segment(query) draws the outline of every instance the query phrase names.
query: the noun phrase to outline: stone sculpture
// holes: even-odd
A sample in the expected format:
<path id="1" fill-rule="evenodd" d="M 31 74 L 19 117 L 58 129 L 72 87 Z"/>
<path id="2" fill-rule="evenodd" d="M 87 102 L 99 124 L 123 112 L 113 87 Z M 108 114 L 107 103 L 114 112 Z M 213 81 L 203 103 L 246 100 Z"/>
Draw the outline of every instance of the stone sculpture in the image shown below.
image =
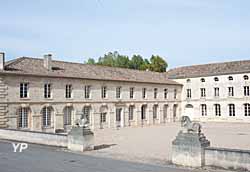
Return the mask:
<path id="1" fill-rule="evenodd" d="M 200 134 L 201 132 L 201 125 L 199 123 L 191 122 L 190 118 L 187 116 L 182 116 L 181 121 L 182 132 L 185 133 L 196 133 Z"/>

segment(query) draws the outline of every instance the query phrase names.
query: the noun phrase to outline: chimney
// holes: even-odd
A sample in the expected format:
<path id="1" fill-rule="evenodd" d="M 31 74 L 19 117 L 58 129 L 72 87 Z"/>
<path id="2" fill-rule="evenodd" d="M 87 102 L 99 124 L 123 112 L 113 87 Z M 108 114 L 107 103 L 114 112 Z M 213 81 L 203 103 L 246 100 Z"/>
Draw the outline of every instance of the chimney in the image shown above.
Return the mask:
<path id="1" fill-rule="evenodd" d="M 52 68 L 52 55 L 50 54 L 46 54 L 48 55 L 44 55 L 44 66 L 47 70 L 51 70 Z"/>
<path id="2" fill-rule="evenodd" d="M 0 70 L 4 70 L 5 62 L 5 54 L 2 52 L 0 52 Z"/>

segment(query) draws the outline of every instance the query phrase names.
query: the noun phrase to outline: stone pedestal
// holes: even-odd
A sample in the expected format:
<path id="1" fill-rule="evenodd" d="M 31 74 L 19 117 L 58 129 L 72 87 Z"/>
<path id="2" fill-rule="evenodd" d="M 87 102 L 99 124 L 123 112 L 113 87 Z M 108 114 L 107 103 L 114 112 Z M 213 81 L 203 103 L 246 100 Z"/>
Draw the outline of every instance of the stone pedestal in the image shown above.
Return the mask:
<path id="1" fill-rule="evenodd" d="M 94 134 L 89 128 L 79 127 L 73 127 L 69 133 L 68 134 L 68 149 L 72 150 L 73 151 L 80 151 L 93 150 L 94 148 Z"/>
<path id="2" fill-rule="evenodd" d="M 204 148 L 210 146 L 210 143 L 202 133 L 183 133 L 181 130 L 178 134 L 178 135 L 174 141 L 172 143 L 172 163 L 179 165 L 193 167 L 201 167 L 204 165 L 205 161 L 205 152 Z"/>

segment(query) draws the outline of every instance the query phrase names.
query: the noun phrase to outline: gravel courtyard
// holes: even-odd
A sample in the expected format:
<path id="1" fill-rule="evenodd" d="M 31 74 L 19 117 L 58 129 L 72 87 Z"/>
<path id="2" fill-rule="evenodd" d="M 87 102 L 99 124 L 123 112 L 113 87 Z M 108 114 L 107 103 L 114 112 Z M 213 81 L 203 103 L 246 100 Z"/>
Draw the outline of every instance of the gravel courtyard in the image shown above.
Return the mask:
<path id="1" fill-rule="evenodd" d="M 166 164 L 170 161 L 171 157 L 171 143 L 174 139 L 180 129 L 180 123 L 168 123 L 164 126 L 162 125 L 156 126 L 129 128 L 122 128 L 118 130 L 111 129 L 107 129 L 95 131 L 95 143 L 97 150 L 86 153 L 89 154 L 104 157 L 109 157 L 117 159 L 121 159 L 131 161 L 145 162 L 148 163 Z M 211 143 L 211 146 L 218 147 L 248 149 L 250 150 L 250 124 L 232 123 L 202 123 L 202 131 Z"/>

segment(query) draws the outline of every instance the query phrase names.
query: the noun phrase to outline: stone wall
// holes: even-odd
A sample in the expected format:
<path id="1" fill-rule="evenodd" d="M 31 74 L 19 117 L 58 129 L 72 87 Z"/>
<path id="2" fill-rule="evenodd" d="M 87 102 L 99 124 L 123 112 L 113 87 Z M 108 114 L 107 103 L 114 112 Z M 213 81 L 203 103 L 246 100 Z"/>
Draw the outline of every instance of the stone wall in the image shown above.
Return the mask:
<path id="1" fill-rule="evenodd" d="M 205 164 L 206 166 L 210 166 L 219 167 L 232 170 L 232 169 L 241 171 L 248 170 L 250 171 L 250 150 L 229 149 L 225 148 L 219 148 L 207 147 L 209 148 L 205 148 Z"/>
<path id="2" fill-rule="evenodd" d="M 67 135 L 60 134 L 46 133 L 31 131 L 23 131 L 12 129 L 0 129 L 0 139 L 10 140 L 24 142 L 40 144 L 54 146 L 67 147 Z"/>

